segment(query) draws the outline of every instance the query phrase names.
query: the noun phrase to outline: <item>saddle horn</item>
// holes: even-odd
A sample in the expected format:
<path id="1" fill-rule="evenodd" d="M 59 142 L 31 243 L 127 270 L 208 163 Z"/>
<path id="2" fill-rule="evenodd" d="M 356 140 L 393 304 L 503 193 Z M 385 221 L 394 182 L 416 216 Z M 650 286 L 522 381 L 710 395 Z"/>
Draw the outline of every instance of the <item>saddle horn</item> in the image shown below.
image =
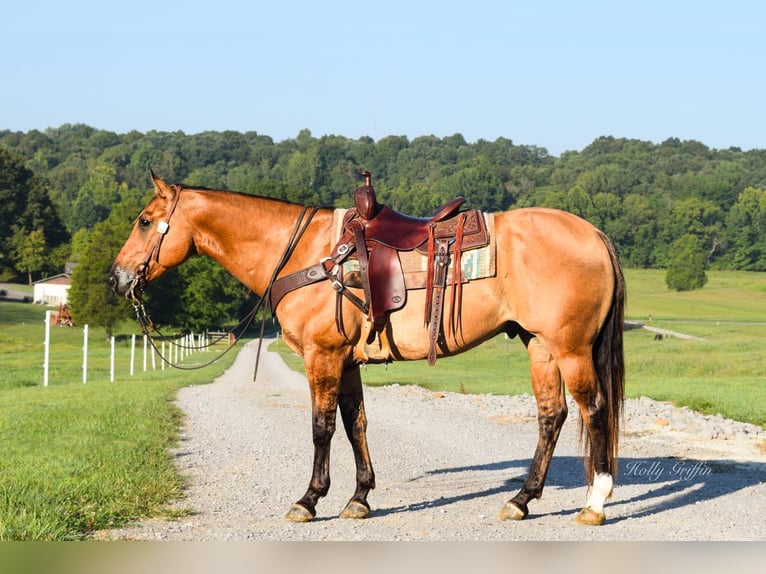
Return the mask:
<path id="1" fill-rule="evenodd" d="M 363 170 L 359 172 L 365 179 L 365 184 L 355 190 L 354 199 L 356 209 L 360 216 L 365 220 L 371 220 L 378 212 L 380 207 L 377 202 L 375 192 L 372 186 L 370 172 Z"/>

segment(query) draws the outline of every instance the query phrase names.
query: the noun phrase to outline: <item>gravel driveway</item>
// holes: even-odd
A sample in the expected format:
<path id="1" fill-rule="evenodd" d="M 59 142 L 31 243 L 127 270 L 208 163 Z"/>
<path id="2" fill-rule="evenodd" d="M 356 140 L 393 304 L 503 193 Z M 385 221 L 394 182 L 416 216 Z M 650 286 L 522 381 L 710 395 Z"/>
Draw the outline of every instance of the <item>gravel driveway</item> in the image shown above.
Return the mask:
<path id="1" fill-rule="evenodd" d="M 378 486 L 370 495 L 371 517 L 360 522 L 336 517 L 354 490 L 354 468 L 350 448 L 340 425 L 332 446 L 332 489 L 317 507 L 317 518 L 309 524 L 293 524 L 283 519 L 291 503 L 303 494 L 309 481 L 312 453 L 309 396 L 305 377 L 288 369 L 276 353 L 264 350 L 257 382 L 251 382 L 257 342 L 244 347 L 231 368 L 212 384 L 181 389 L 177 401 L 187 418 L 174 459 L 189 481 L 186 497 L 176 506 L 195 510 L 193 515 L 175 520 L 148 520 L 127 528 L 97 533 L 100 539 L 212 541 L 223 540 L 290 541 L 316 540 L 363 541 L 430 540 L 766 540 L 766 453 L 766 434 L 760 427 L 698 414 L 644 398 L 627 402 L 618 481 L 612 501 L 606 505 L 607 523 L 600 527 L 585 527 L 572 523 L 586 496 L 581 460 L 577 448 L 577 417 L 573 407 L 559 441 L 542 499 L 530 503 L 530 517 L 519 522 L 497 520 L 497 511 L 517 491 L 526 474 L 537 439 L 534 399 L 530 396 L 510 397 L 435 393 L 416 387 L 365 388 L 369 440 Z"/>

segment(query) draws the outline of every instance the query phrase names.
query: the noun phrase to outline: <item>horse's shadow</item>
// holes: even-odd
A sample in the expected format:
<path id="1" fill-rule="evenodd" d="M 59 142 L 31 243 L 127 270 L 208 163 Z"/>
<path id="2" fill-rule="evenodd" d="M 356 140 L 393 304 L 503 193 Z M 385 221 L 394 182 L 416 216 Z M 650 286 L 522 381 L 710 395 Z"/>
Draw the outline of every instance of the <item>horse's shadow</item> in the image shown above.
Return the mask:
<path id="1" fill-rule="evenodd" d="M 618 508 L 623 505 L 642 503 L 641 509 L 626 516 L 610 516 L 610 522 L 615 523 L 629 518 L 633 519 L 695 504 L 700 501 L 714 499 L 763 482 L 763 478 L 766 474 L 766 464 L 757 462 L 738 462 L 727 460 L 704 460 L 668 457 L 652 457 L 648 458 L 621 458 L 619 462 L 619 475 L 616 486 L 640 486 L 640 493 L 622 499 L 617 489 L 611 506 Z M 510 498 L 521 488 L 532 459 L 515 460 L 460 467 L 436 469 L 428 472 L 412 481 L 443 475 L 456 475 L 460 473 L 496 473 L 501 470 L 513 475 L 494 486 L 468 493 L 452 496 L 439 497 L 407 505 L 373 509 L 372 516 L 378 516 L 443 507 L 463 501 L 505 494 Z M 571 456 L 553 457 L 550 465 L 545 488 L 584 489 L 585 477 L 581 458 Z M 580 507 L 563 509 L 545 515 L 575 515 Z M 532 511 L 527 520 L 542 517 Z"/>

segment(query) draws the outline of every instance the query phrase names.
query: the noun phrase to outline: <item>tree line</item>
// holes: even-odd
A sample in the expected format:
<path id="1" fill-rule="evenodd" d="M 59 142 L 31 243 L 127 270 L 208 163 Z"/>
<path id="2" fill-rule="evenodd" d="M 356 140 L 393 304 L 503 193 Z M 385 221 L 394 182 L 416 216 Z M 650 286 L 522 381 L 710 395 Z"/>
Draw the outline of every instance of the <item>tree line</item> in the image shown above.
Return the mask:
<path id="1" fill-rule="evenodd" d="M 89 259 L 111 256 L 127 236 L 130 225 L 148 196 L 150 168 L 168 181 L 280 198 L 302 204 L 336 207 L 350 206 L 361 168 L 372 172 L 379 200 L 411 215 L 426 215 L 452 197 L 463 194 L 471 205 L 491 212 L 529 206 L 557 207 L 580 215 L 602 229 L 615 241 L 625 266 L 668 269 L 668 284 L 675 289 L 702 285 L 706 268 L 766 271 L 766 150 L 712 149 L 697 141 L 670 138 L 659 143 L 602 136 L 583 149 L 552 157 L 543 146 L 516 145 L 508 138 L 468 143 L 461 135 L 353 139 L 335 135 L 314 137 L 308 129 L 283 142 L 255 132 L 133 132 L 119 134 L 80 124 L 68 124 L 55 128 L 25 132 L 0 131 L 0 279 L 21 278 L 30 280 L 61 272 L 65 261 L 79 261 L 83 276 Z M 194 288 L 205 297 L 247 299 L 238 286 L 224 281 L 225 293 L 216 293 L 205 280 Z M 172 280 L 183 293 L 201 272 L 192 266 L 193 273 L 180 271 Z M 235 313 L 241 301 L 216 313 Z"/>

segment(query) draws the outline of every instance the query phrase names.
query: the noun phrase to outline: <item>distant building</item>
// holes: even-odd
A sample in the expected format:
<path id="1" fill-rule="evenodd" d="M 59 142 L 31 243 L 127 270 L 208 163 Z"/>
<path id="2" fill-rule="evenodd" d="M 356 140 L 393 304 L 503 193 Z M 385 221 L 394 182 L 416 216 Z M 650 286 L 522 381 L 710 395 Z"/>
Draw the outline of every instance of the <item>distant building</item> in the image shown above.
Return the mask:
<path id="1" fill-rule="evenodd" d="M 68 273 L 64 273 L 46 278 L 36 282 L 33 285 L 33 302 L 48 305 L 66 305 L 68 300 L 68 291 L 71 286 L 71 275 Z"/>

